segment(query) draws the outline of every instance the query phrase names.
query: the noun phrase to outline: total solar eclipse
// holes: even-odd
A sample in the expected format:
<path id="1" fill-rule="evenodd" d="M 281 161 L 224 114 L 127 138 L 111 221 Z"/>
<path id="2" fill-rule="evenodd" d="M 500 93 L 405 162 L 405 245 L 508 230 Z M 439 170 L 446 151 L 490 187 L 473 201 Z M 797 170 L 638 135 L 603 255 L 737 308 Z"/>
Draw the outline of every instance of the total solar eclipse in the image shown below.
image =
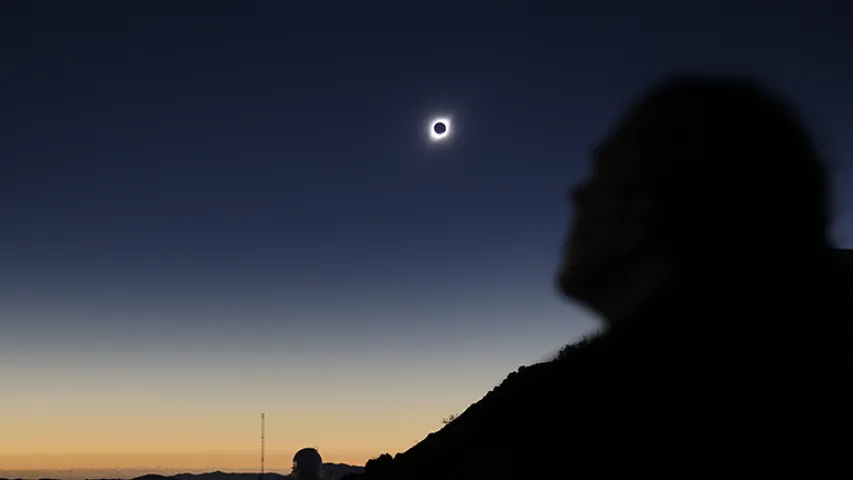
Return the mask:
<path id="1" fill-rule="evenodd" d="M 449 118 L 435 118 L 430 123 L 430 128 L 429 133 L 431 141 L 438 142 L 447 139 L 450 135 L 452 128 L 452 126 Z"/>

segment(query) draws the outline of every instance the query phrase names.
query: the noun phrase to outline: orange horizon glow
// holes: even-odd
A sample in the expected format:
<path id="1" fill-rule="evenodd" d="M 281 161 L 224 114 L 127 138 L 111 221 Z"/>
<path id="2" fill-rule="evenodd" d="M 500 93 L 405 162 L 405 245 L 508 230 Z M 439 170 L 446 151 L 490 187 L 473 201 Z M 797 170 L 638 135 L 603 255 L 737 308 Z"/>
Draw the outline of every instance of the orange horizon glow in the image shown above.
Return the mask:
<path id="1" fill-rule="evenodd" d="M 395 349 L 369 348 L 323 352 L 295 347 L 283 358 L 276 358 L 278 351 L 271 353 L 208 348 L 189 351 L 174 349 L 112 351 L 92 349 L 77 352 L 53 348 L 48 356 L 43 350 L 22 348 L 9 354 L 12 370 L 0 372 L 4 387 L 15 394 L 3 397 L 0 412 L 0 470 L 66 470 L 145 469 L 151 472 L 260 471 L 261 412 L 266 412 L 266 470 L 288 472 L 294 454 L 303 447 L 316 447 L 326 462 L 361 466 L 383 454 L 404 452 L 442 427 L 442 418 L 463 412 L 521 365 L 535 363 L 543 351 L 554 350 L 571 329 L 554 320 L 554 330 L 545 332 L 554 345 L 543 347 L 542 331 L 520 339 L 508 337 L 490 341 L 490 352 L 483 353 L 464 342 L 445 342 L 440 351 L 424 347 L 400 353 Z"/>
<path id="2" fill-rule="evenodd" d="M 89 408 L 74 408 L 74 414 L 58 407 L 39 415 L 34 412 L 5 420 L 0 438 L 0 470 L 135 469 L 198 471 L 256 471 L 260 464 L 260 419 L 248 414 L 220 411 L 144 411 L 140 404 L 133 413 L 111 412 L 93 405 Z M 430 433 L 440 428 L 442 415 L 459 409 L 434 400 L 407 410 L 386 408 L 384 412 L 365 416 L 371 408 L 361 402 L 351 402 L 349 411 L 343 409 L 325 410 L 322 399 L 314 403 L 321 409 L 296 414 L 281 411 L 266 413 L 266 470 L 289 472 L 292 456 L 303 447 L 318 448 L 325 462 L 362 466 L 369 460 L 387 452 L 393 454 L 407 450 Z"/>
<path id="3" fill-rule="evenodd" d="M 110 469 L 149 469 L 153 472 L 159 470 L 196 470 L 200 471 L 231 470 L 255 471 L 260 469 L 259 452 L 224 453 L 178 454 L 9 454 L 0 454 L 0 470 L 87 470 Z M 324 461 L 330 463 L 341 463 L 356 466 L 363 466 L 369 458 L 374 458 L 380 454 L 347 452 L 339 453 L 333 451 L 325 452 L 321 451 Z M 267 452 L 265 464 L 267 472 L 289 472 L 292 456 L 298 450 L 288 451 Z"/>
<path id="4" fill-rule="evenodd" d="M 193 414 L 185 411 L 179 416 L 173 412 L 124 414 L 77 410 L 75 415 L 63 415 L 60 408 L 40 415 L 26 415 L 4 423 L 4 435 L 0 436 L 0 470 L 133 468 L 207 470 L 260 469 L 260 419 L 246 414 L 198 411 Z M 376 413 L 366 418 L 363 404 L 360 412 L 337 410 L 326 413 L 315 411 L 289 415 L 285 412 L 266 413 L 266 464 L 271 472 L 280 467 L 288 470 L 294 452 L 305 447 L 317 447 L 326 462 L 363 466 L 368 460 L 386 452 L 395 453 L 406 450 L 440 427 L 441 414 L 452 409 L 448 406 L 414 408 L 410 411 L 386 409 L 384 416 Z"/>

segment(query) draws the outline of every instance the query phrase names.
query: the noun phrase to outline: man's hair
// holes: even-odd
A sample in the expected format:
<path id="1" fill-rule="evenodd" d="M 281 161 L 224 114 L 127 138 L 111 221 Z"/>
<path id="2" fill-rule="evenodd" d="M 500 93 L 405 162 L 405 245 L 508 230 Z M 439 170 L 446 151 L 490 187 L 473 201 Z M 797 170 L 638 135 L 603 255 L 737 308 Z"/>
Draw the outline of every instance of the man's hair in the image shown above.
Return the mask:
<path id="1" fill-rule="evenodd" d="M 652 87 L 627 111 L 620 128 L 623 138 L 649 168 L 649 175 L 662 217 L 660 225 L 680 248 L 720 248 L 746 246 L 776 253 L 828 248 L 832 214 L 827 170 L 809 133 L 792 107 L 753 81 L 744 78 L 686 73 L 672 76 Z"/>

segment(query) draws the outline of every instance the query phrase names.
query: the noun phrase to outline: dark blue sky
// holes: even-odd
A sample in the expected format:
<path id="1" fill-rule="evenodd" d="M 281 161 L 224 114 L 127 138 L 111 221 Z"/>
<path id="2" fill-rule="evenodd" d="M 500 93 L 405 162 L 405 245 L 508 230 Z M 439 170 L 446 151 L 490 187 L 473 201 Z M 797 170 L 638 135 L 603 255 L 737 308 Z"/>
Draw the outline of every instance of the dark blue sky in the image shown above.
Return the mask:
<path id="1" fill-rule="evenodd" d="M 437 407 L 427 424 L 478 399 L 511 368 L 537 360 L 595 325 L 587 314 L 557 299 L 551 280 L 569 217 L 564 191 L 584 176 L 589 149 L 628 101 L 649 82 L 674 69 L 690 68 L 751 74 L 767 81 L 802 108 L 831 160 L 842 164 L 851 156 L 853 7 L 828 0 L 793 2 L 638 2 L 602 1 L 581 5 L 554 3 L 550 10 L 527 2 L 469 8 L 452 3 L 398 3 L 397 11 L 371 8 L 364 3 L 296 5 L 291 2 L 4 2 L 0 10 L 0 50 L 5 68 L 0 79 L 0 266 L 0 352 L 13 366 L 6 379 L 21 388 L 55 394 L 48 379 L 86 374 L 89 391 L 106 393 L 116 381 L 149 386 L 168 375 L 177 384 L 194 378 L 187 402 L 224 382 L 248 388 L 279 382 L 282 348 L 329 384 L 350 384 L 350 396 L 402 390 L 434 392 Z M 455 136 L 444 149 L 427 144 L 424 122 L 440 112 L 454 115 Z M 853 213 L 842 208 L 837 232 L 842 245 L 853 242 Z M 850 169 L 840 168 L 838 186 L 852 185 Z M 268 408 L 262 395 L 239 408 Z M 264 381 L 246 374 L 263 363 Z M 839 196 L 840 206 L 853 200 L 848 192 Z M 372 380 L 352 380 L 373 371 Z"/>

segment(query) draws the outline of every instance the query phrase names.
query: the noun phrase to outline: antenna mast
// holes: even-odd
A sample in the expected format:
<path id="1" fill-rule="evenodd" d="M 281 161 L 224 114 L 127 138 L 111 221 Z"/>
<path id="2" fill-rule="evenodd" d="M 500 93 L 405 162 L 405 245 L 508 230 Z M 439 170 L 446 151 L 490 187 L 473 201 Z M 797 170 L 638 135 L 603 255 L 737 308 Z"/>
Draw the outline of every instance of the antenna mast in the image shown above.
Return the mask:
<path id="1" fill-rule="evenodd" d="M 260 456 L 261 462 L 261 470 L 259 480 L 263 480 L 265 464 L 265 413 L 261 413 L 261 458 Z"/>

